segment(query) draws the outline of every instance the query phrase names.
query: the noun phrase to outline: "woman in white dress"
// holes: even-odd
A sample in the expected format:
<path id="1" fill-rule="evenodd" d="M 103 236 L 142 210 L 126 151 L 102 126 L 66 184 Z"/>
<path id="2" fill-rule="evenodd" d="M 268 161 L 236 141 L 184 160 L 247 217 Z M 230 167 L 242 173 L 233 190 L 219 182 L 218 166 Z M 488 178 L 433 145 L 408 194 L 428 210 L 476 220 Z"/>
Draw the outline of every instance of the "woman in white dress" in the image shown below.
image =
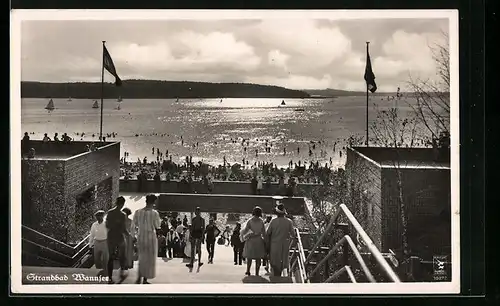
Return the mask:
<path id="1" fill-rule="evenodd" d="M 190 233 L 190 224 L 184 231 L 184 239 L 183 237 L 185 244 L 184 253 L 187 258 L 190 258 L 191 256 L 191 250 Z"/>
<path id="2" fill-rule="evenodd" d="M 142 283 L 145 284 L 149 284 L 147 280 L 156 277 L 156 263 L 158 251 L 158 247 L 157 230 L 160 230 L 161 226 L 161 219 L 159 214 L 153 207 L 157 199 L 157 195 L 151 194 L 146 196 L 146 206 L 143 208 L 136 211 L 132 220 L 131 233 L 133 236 L 137 237 L 138 259 L 138 276 L 136 284 Z"/>

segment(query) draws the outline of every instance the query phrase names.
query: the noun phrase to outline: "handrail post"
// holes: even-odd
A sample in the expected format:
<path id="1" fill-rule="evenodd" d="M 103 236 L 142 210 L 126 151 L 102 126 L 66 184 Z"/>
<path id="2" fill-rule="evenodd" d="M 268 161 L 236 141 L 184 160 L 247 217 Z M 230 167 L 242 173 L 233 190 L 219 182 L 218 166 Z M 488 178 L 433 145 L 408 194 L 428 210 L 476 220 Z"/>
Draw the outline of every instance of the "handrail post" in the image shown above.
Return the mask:
<path id="1" fill-rule="evenodd" d="M 330 261 L 328 258 L 325 263 L 324 272 L 323 280 L 322 280 L 323 282 L 327 280 L 329 276 L 330 266 Z M 326 253 L 325 256 L 327 256 L 327 254 L 326 250 L 324 253 Z"/>
<path id="2" fill-rule="evenodd" d="M 353 215 L 349 210 L 345 204 L 340 204 L 340 210 L 344 212 L 349 221 L 360 236 L 363 240 L 374 257 L 381 266 L 383 270 L 392 281 L 396 283 L 400 282 L 399 278 L 390 266 L 373 242 Z"/>

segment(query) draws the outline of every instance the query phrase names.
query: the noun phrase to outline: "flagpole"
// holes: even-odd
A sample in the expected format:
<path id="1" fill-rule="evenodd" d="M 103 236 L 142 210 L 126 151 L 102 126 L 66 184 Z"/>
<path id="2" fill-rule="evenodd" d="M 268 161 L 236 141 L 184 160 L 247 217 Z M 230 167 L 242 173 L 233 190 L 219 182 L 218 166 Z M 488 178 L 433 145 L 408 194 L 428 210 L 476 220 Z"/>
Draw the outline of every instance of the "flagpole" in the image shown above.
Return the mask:
<path id="1" fill-rule="evenodd" d="M 369 86 L 367 81 L 366 84 L 366 145 L 368 148 L 369 142 L 369 125 L 368 120 L 369 99 Z M 368 61 L 369 47 L 369 42 L 366 42 L 367 58 Z"/>
<path id="2" fill-rule="evenodd" d="M 103 141 L 103 107 L 104 109 L 103 104 L 104 84 L 104 53 L 105 41 L 102 41 L 103 46 L 102 53 L 102 64 L 101 83 L 101 100 L 100 111 L 101 109 L 100 116 L 100 132 L 99 137 L 100 141 Z"/>

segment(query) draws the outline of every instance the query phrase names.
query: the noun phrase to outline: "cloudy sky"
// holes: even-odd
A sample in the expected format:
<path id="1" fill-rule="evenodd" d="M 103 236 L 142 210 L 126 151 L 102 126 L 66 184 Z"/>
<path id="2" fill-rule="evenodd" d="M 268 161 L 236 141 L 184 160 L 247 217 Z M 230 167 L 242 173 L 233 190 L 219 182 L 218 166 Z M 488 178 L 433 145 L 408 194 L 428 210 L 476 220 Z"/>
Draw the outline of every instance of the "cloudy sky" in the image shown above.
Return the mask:
<path id="1" fill-rule="evenodd" d="M 448 33 L 448 19 L 377 19 L 349 20 L 305 19 L 260 19 L 228 20 L 90 21 L 86 20 L 62 21 L 23 21 L 21 27 L 21 78 L 25 81 L 71 82 L 76 81 L 101 81 L 102 40 L 107 40 L 106 44 L 121 78 L 223 82 L 245 82 L 283 86 L 295 89 L 317 89 L 332 88 L 348 90 L 364 90 L 366 86 L 363 79 L 366 56 L 366 41 L 370 41 L 370 52 L 379 91 L 393 91 L 399 86 L 403 87 L 409 76 L 436 79 L 435 67 L 429 46 L 442 41 L 443 33 Z M 112 77 L 106 74 L 105 81 L 113 81 Z"/>

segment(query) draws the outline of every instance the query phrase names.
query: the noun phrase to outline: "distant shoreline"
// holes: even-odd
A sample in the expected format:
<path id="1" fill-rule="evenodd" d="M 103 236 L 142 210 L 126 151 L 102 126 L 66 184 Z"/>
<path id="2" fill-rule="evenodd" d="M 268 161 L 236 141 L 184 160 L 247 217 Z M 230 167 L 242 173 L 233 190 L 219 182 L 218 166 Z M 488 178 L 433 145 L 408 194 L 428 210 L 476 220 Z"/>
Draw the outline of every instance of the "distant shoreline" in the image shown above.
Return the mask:
<path id="1" fill-rule="evenodd" d="M 365 92 L 330 89 L 318 90 L 309 89 L 295 90 L 277 86 L 264 85 L 245 83 L 220 83 L 177 81 L 133 80 L 123 80 L 122 86 L 118 87 L 111 83 L 104 83 L 104 99 L 116 99 L 120 97 L 124 99 L 208 99 L 217 98 L 221 99 L 228 98 L 266 98 L 299 99 L 303 98 L 330 99 L 345 96 L 353 97 L 366 95 Z M 21 98 L 50 98 L 101 99 L 101 82 L 72 82 L 60 83 L 29 81 L 21 81 Z M 377 92 L 369 95 L 374 96 L 392 96 L 396 93 Z"/>
<path id="2" fill-rule="evenodd" d="M 118 87 L 111 83 L 105 83 L 104 88 L 103 95 L 105 99 L 116 99 L 120 97 L 124 99 L 174 99 L 231 98 L 310 98 L 309 94 L 303 91 L 287 89 L 282 87 L 243 83 L 217 83 L 195 82 L 159 81 L 147 80 L 123 80 L 122 86 Z M 62 98 L 89 99 L 101 99 L 101 82 L 58 83 L 38 82 L 21 82 L 21 98 Z"/>

